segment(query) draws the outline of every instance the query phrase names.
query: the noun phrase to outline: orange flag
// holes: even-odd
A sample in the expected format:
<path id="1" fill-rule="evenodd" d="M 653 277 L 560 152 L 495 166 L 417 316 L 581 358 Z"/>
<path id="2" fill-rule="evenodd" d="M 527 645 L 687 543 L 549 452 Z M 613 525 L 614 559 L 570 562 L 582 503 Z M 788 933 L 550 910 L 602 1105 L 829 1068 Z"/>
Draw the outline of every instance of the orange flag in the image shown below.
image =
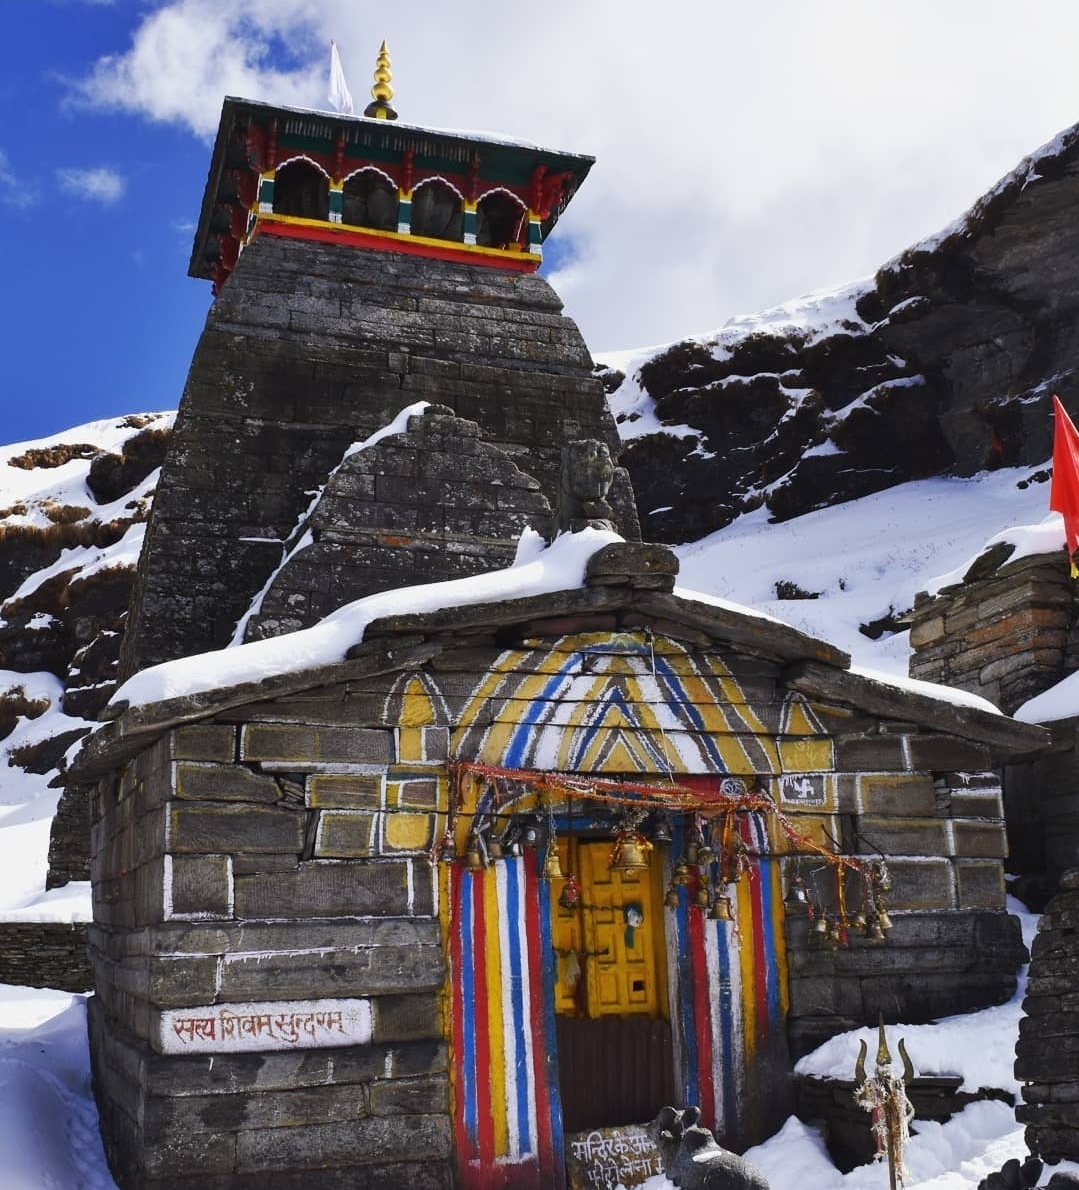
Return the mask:
<path id="1" fill-rule="evenodd" d="M 1079 578 L 1079 568 L 1076 564 L 1075 556 L 1079 543 L 1079 434 L 1058 397 L 1053 395 L 1053 403 L 1055 418 L 1053 456 L 1053 470 L 1050 493 L 1050 509 L 1062 513 L 1072 578 Z"/>

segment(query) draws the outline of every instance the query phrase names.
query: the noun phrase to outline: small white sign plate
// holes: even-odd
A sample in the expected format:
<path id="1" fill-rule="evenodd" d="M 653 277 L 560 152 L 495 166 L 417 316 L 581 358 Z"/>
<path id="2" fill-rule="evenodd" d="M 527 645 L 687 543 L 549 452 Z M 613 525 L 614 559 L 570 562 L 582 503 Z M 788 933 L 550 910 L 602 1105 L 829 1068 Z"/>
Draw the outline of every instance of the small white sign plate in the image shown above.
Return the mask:
<path id="1" fill-rule="evenodd" d="M 204 1053 L 236 1053 L 258 1051 L 320 1048 L 369 1043 L 372 1036 L 373 1020 L 370 1000 L 361 999 L 320 999 L 322 1000 L 230 1003 L 162 1011 L 160 1021 L 160 1050 L 167 1054 Z"/>

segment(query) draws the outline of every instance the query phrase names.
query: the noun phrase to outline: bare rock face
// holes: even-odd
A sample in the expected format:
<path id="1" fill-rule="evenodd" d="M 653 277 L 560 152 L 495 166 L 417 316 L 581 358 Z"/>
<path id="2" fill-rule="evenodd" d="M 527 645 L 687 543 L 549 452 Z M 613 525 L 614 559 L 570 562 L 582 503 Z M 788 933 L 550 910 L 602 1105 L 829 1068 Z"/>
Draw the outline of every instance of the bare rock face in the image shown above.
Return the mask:
<path id="1" fill-rule="evenodd" d="M 1032 155 L 951 227 L 883 266 L 872 281 L 826 298 L 808 299 L 752 319 L 739 319 L 709 338 L 674 344 L 640 363 L 629 377 L 610 370 L 601 373 L 627 446 L 621 461 L 631 473 L 645 540 L 692 541 L 765 503 L 776 521 L 937 473 L 968 476 L 986 468 L 1041 463 L 1051 452 L 1050 396 L 1054 391 L 1072 409 L 1079 404 L 1075 369 L 1079 339 L 1079 125 Z M 640 434 L 633 426 L 651 412 L 661 428 Z"/>
<path id="2" fill-rule="evenodd" d="M 163 414 L 124 418 L 111 427 L 87 426 L 87 438 L 102 435 L 105 441 L 68 441 L 73 435 L 60 435 L 57 442 L 0 451 L 0 671 L 8 671 L 0 686 L 0 783 L 9 779 L 29 797 L 59 782 L 67 749 L 87 732 L 115 689 L 119 649 L 135 572 L 132 546 L 149 514 L 153 477 L 169 440 L 171 419 Z M 49 886 L 87 877 L 89 820 L 85 798 L 68 789 L 61 799 L 51 835 Z M 80 944 L 67 938 L 65 954 Z"/>

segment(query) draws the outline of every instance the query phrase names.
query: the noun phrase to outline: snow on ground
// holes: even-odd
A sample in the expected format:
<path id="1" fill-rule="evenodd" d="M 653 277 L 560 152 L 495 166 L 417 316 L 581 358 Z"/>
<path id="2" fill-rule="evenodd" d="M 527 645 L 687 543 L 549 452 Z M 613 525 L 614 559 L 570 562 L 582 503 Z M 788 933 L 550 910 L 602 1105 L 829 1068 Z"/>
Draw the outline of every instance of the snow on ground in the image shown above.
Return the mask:
<path id="1" fill-rule="evenodd" d="M 116 1190 L 108 1170 L 98 1129 L 98 1118 L 91 1091 L 84 997 L 65 992 L 0 985 L 0 1151 L 3 1167 L 0 1180 L 5 1190 Z"/>
<path id="2" fill-rule="evenodd" d="M 908 633 L 886 633 L 874 642 L 858 626 L 913 607 L 915 593 L 932 586 L 937 575 L 963 569 L 980 554 L 986 541 L 1005 529 L 1044 522 L 1048 511 L 1048 484 L 1026 482 L 1035 467 L 983 473 L 969 479 L 935 478 L 904 484 L 852 502 L 816 511 L 787 522 L 769 523 L 767 509 L 756 510 L 697 542 L 675 547 L 681 561 L 680 585 L 731 599 L 768 613 L 809 634 L 823 638 L 850 653 L 856 665 L 906 678 L 909 653 Z M 817 599 L 779 600 L 776 596 L 776 582 L 793 583 Z"/>

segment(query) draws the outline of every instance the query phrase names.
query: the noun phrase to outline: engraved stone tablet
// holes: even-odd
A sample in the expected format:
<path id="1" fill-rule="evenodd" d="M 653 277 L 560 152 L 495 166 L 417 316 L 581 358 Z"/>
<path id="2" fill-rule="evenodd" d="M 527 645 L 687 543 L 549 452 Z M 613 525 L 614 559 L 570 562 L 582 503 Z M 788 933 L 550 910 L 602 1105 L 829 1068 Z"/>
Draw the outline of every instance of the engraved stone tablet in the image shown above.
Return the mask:
<path id="1" fill-rule="evenodd" d="M 569 1190 L 613 1190 L 620 1185 L 629 1188 L 639 1186 L 647 1179 L 663 1172 L 662 1158 L 652 1139 L 648 1136 L 643 1125 L 629 1125 L 620 1127 L 599 1129 L 567 1135 L 565 1153 Z"/>
<path id="2" fill-rule="evenodd" d="M 159 1050 L 167 1054 L 200 1053 L 234 1053 L 255 1051 L 322 1048 L 369 1043 L 372 1036 L 372 1013 L 370 1001 L 362 999 L 323 999 L 319 1000 L 219 1004 L 201 1007 L 165 1010 L 160 1017 Z"/>

